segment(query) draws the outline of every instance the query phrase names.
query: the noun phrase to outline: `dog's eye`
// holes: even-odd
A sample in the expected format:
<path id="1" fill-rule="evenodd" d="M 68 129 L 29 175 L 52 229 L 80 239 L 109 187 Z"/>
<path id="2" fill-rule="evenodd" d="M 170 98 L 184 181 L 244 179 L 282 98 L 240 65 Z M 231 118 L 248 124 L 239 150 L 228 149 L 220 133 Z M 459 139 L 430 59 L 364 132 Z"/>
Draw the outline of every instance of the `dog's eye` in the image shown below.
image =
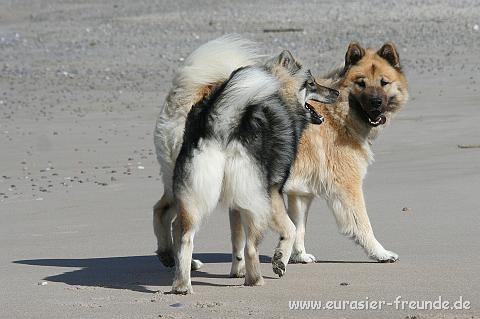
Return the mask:
<path id="1" fill-rule="evenodd" d="M 309 80 L 308 82 L 307 80 L 307 85 L 311 87 L 315 87 L 315 82 L 313 80 Z"/>
<path id="2" fill-rule="evenodd" d="M 364 88 L 365 88 L 366 85 L 364 80 L 362 79 L 363 80 L 359 80 L 355 82 L 359 87 Z"/>
<path id="3" fill-rule="evenodd" d="M 382 78 L 380 82 L 382 87 L 388 85 L 386 84 L 390 84 L 390 82 L 388 82 L 383 79 Z"/>

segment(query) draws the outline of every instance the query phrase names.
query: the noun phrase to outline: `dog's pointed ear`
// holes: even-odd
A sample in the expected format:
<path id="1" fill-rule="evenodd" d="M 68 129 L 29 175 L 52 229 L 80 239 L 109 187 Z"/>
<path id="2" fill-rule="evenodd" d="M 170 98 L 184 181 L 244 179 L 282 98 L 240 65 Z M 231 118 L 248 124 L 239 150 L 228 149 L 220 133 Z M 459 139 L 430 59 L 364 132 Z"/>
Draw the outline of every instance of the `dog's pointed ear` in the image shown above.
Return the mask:
<path id="1" fill-rule="evenodd" d="M 399 56 L 397 50 L 395 46 L 392 42 L 386 42 L 377 52 L 377 54 L 384 59 L 391 65 L 396 69 L 400 69 L 400 63 Z"/>
<path id="2" fill-rule="evenodd" d="M 358 61 L 362 59 L 365 54 L 365 49 L 361 47 L 359 43 L 354 41 L 350 43 L 345 56 L 345 69 L 347 69 L 351 66 L 356 64 Z"/>
<path id="3" fill-rule="evenodd" d="M 278 57 L 278 65 L 288 70 L 291 74 L 295 74 L 301 67 L 295 59 L 290 51 L 286 50 L 283 50 Z"/>

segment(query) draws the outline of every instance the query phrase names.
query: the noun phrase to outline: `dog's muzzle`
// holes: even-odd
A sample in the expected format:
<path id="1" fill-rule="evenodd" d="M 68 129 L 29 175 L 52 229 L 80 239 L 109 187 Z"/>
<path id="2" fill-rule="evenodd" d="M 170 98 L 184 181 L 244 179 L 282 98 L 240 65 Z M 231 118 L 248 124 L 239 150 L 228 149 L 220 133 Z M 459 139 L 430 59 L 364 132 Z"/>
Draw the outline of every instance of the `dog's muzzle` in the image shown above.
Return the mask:
<path id="1" fill-rule="evenodd" d="M 386 117 L 382 112 L 378 111 L 373 111 L 369 112 L 365 112 L 366 114 L 370 125 L 374 127 L 385 124 L 386 122 Z"/>

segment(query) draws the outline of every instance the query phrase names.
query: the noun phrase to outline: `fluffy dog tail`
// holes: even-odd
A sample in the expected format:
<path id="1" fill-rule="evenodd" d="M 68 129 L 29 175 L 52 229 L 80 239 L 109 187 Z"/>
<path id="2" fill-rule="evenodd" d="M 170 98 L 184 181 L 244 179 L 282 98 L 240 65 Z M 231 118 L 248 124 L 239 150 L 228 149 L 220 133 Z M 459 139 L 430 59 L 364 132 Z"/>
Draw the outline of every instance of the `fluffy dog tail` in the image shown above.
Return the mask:
<path id="1" fill-rule="evenodd" d="M 175 82 L 184 88 L 191 88 L 195 89 L 200 86 L 207 85 L 228 79 L 231 73 L 235 70 L 241 67 L 251 65 L 257 62 L 261 56 L 257 51 L 256 44 L 237 35 L 226 35 L 208 42 L 197 49 L 186 59 L 185 64 L 178 72 L 176 76 Z"/>
<path id="2" fill-rule="evenodd" d="M 208 87 L 222 82 L 228 79 L 233 71 L 239 68 L 257 63 L 262 57 L 257 50 L 257 45 L 253 42 L 243 39 L 237 35 L 226 35 L 208 42 L 197 49 L 187 57 L 184 64 L 177 72 L 173 82 L 173 86 L 168 95 L 157 120 L 154 135 L 154 140 L 157 156 L 162 170 L 164 183 L 170 183 L 174 165 L 182 144 L 186 118 L 192 106 L 202 97 L 202 93 Z"/>

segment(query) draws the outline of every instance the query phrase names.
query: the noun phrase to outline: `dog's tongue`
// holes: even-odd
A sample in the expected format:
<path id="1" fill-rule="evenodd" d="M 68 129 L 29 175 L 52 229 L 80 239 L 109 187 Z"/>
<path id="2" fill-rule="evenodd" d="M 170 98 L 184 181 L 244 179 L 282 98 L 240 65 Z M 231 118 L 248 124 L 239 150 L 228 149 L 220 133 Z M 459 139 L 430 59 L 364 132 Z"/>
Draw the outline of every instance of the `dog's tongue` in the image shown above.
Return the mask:
<path id="1" fill-rule="evenodd" d="M 370 124 L 375 127 L 381 125 L 385 124 L 386 122 L 386 117 L 383 115 L 379 115 L 373 120 L 369 117 L 368 119 Z"/>
<path id="2" fill-rule="evenodd" d="M 318 125 L 323 123 L 324 121 L 324 120 L 323 116 L 319 115 L 311 105 L 306 102 L 305 104 L 305 108 L 309 111 L 310 115 L 310 119 L 312 124 L 314 124 Z"/>

